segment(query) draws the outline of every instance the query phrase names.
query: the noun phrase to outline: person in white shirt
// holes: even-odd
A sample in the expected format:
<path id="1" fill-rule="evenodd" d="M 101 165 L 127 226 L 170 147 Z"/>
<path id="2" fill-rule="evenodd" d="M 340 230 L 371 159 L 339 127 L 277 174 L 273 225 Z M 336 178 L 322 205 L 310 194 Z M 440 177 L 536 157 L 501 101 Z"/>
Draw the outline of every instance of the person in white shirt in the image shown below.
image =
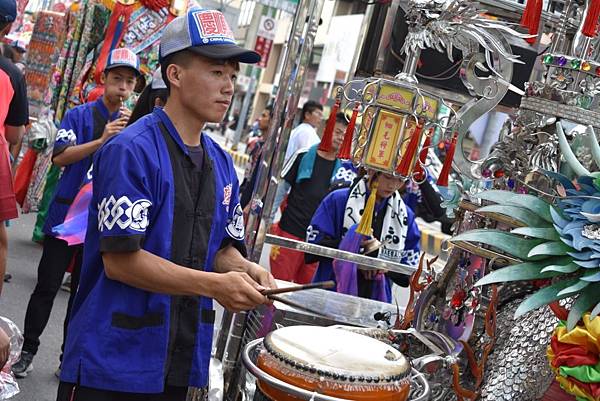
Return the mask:
<path id="1" fill-rule="evenodd" d="M 291 132 L 285 157 L 284 164 L 297 152 L 304 149 L 307 149 L 320 142 L 320 138 L 317 133 L 317 129 L 321 124 L 323 116 L 323 106 L 315 100 L 309 100 L 303 105 L 302 112 L 302 119 L 300 124 Z M 283 200 L 289 191 L 290 186 L 286 181 L 282 180 L 279 184 L 275 198 L 271 215 L 271 221 L 275 218 L 277 211 Z"/>

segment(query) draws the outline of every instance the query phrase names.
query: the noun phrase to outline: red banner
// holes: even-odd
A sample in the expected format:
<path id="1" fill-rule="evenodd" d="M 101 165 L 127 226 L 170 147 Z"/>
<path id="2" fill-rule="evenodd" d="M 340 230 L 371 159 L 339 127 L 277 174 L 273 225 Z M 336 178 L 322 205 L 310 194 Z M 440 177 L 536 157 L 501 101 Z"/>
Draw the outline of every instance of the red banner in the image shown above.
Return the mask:
<path id="1" fill-rule="evenodd" d="M 266 38 L 262 36 L 257 36 L 256 41 L 255 48 L 254 50 L 261 55 L 261 60 L 256 65 L 261 68 L 266 68 L 272 47 L 274 41 Z"/>

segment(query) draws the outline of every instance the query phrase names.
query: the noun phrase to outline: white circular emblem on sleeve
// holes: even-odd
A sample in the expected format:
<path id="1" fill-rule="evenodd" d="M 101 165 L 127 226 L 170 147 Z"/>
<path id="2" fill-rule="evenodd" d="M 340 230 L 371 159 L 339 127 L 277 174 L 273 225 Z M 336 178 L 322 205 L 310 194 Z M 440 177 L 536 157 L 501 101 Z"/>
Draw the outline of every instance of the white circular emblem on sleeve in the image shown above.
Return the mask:
<path id="1" fill-rule="evenodd" d="M 226 229 L 227 234 L 232 238 L 238 240 L 244 240 L 244 224 L 243 211 L 240 204 L 238 203 L 235 208 L 231 219 L 229 219 Z"/>
<path id="2" fill-rule="evenodd" d="M 144 232 L 149 224 L 148 211 L 152 204 L 151 202 L 145 199 L 141 199 L 132 204 L 131 209 L 131 222 L 129 228 L 138 231 Z"/>

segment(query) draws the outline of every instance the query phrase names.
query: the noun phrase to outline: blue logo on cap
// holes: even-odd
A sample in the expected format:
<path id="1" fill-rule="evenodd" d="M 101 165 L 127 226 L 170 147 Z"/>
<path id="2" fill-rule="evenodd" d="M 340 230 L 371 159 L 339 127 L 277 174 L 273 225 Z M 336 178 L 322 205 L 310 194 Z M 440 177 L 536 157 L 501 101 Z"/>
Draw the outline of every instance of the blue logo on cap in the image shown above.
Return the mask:
<path id="1" fill-rule="evenodd" d="M 235 45 L 235 41 L 233 33 L 229 27 L 222 13 L 214 10 L 201 10 L 193 10 L 188 13 L 188 20 L 192 42 L 192 46 L 212 44 L 231 44 Z"/>

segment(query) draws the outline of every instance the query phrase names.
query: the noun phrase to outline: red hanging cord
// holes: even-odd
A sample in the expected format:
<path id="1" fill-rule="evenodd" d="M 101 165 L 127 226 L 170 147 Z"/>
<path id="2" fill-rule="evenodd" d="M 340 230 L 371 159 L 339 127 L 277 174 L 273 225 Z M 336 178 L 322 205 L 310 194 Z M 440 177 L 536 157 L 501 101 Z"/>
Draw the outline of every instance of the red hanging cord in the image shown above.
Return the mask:
<path id="1" fill-rule="evenodd" d="M 423 128 L 422 124 L 418 123 L 414 130 L 409 143 L 407 147 L 397 168 L 396 172 L 400 175 L 404 177 L 408 177 L 410 171 L 409 171 L 414 162 L 421 139 L 422 129 Z"/>
<path id="2" fill-rule="evenodd" d="M 589 8 L 587 12 L 586 17 L 582 31 L 583 35 L 588 37 L 592 37 L 596 36 L 597 32 L 598 24 L 598 20 L 600 16 L 600 0 L 592 0 Z"/>
<path id="3" fill-rule="evenodd" d="M 431 137 L 427 135 L 419 155 L 419 161 L 415 167 L 415 179 L 418 181 L 422 181 L 426 178 L 426 174 L 423 165 L 426 163 L 428 151 L 431 144 Z"/>
<path id="4" fill-rule="evenodd" d="M 105 35 L 104 42 L 97 60 L 96 68 L 94 76 L 96 83 L 101 84 L 101 76 L 104 70 L 110 52 L 118 46 L 127 30 L 131 14 L 134 10 L 134 5 L 124 5 L 117 1 L 112 11 L 107 29 Z"/>
<path id="5" fill-rule="evenodd" d="M 335 103 L 331 110 L 320 144 L 318 150 L 326 152 L 331 152 L 332 148 L 333 133 L 335 126 L 336 119 L 336 115 L 339 109 L 341 102 L 341 95 L 337 95 Z"/>
<path id="6" fill-rule="evenodd" d="M 358 112 L 361 104 L 357 103 L 353 110 L 352 116 L 346 130 L 345 134 L 344 139 L 338 153 L 337 157 L 340 159 L 346 159 L 346 160 L 351 158 L 351 150 L 354 132 Z"/>
<path id="7" fill-rule="evenodd" d="M 452 139 L 450 146 L 446 155 L 443 166 L 437 181 L 437 185 L 447 187 L 448 185 L 450 172 L 457 142 L 458 133 L 455 133 Z"/>

